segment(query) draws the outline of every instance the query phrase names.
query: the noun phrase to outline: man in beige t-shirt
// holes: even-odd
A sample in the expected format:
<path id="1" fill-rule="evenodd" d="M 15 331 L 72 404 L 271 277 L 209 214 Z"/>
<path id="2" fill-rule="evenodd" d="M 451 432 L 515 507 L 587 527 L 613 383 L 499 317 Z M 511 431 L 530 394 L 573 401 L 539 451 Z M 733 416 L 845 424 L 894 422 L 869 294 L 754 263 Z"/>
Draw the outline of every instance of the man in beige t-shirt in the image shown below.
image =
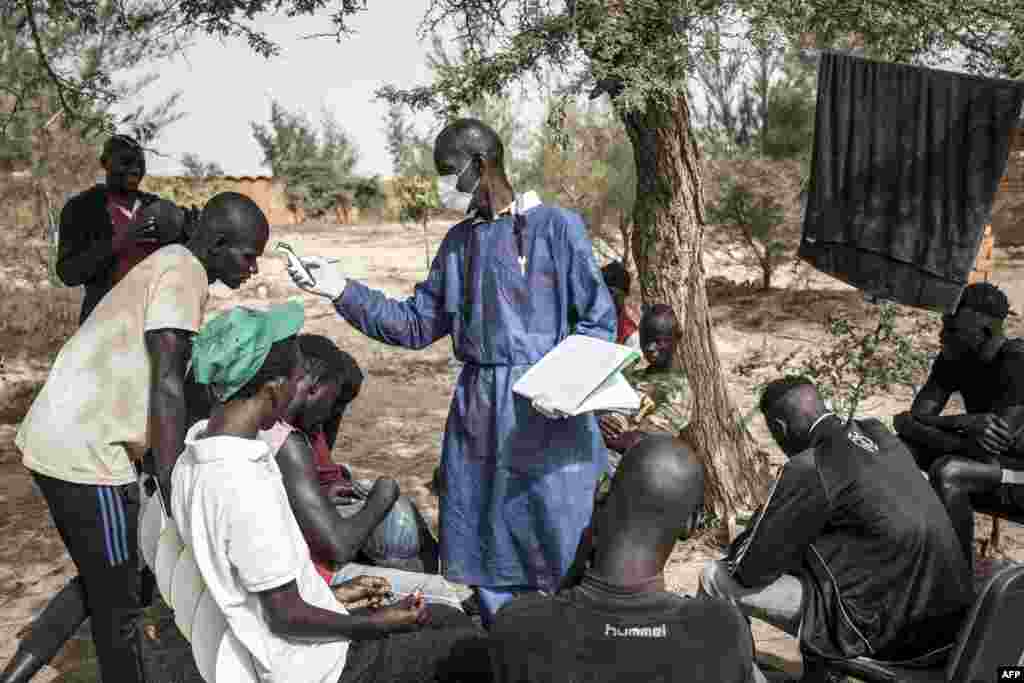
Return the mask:
<path id="1" fill-rule="evenodd" d="M 200 224 L 188 244 L 163 246 L 134 267 L 101 301 L 59 353 L 48 378 L 22 422 L 15 441 L 44 496 L 56 526 L 78 570 L 84 609 L 79 604 L 78 619 L 89 616 L 103 680 L 126 683 L 144 680 L 136 635 L 140 601 L 137 543 L 137 521 L 139 501 L 137 461 L 151 448 L 158 483 L 166 500 L 170 500 L 170 471 L 183 448 L 186 429 L 184 383 L 192 336 L 200 327 L 210 284 L 218 279 L 234 290 L 255 273 L 270 233 L 265 215 L 251 199 L 238 193 L 221 193 L 205 205 Z M 5 680 L 25 680 L 57 651 L 45 637 L 49 624 L 38 623 L 5 672 Z M 60 601 L 74 603 L 70 595 Z"/>

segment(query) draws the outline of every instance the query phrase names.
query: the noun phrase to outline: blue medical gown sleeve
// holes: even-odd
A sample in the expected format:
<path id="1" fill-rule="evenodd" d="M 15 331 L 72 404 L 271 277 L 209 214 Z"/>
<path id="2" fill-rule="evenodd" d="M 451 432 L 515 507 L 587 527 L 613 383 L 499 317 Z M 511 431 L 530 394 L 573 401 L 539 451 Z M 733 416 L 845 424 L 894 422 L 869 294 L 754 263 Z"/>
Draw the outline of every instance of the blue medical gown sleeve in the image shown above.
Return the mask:
<path id="1" fill-rule="evenodd" d="M 563 211 L 566 222 L 566 246 L 570 257 L 568 273 L 569 295 L 569 304 L 576 312 L 576 325 L 574 333 L 611 341 L 615 341 L 617 320 L 613 301 L 594 258 L 592 245 L 581 217 L 574 212 Z"/>
<path id="2" fill-rule="evenodd" d="M 337 312 L 354 327 L 373 339 L 387 344 L 413 349 L 423 349 L 451 332 L 451 316 L 444 309 L 445 264 L 448 244 L 447 239 L 439 249 L 427 278 L 416 285 L 412 296 L 402 301 L 398 301 L 357 281 L 349 280 L 342 294 L 334 303 Z"/>

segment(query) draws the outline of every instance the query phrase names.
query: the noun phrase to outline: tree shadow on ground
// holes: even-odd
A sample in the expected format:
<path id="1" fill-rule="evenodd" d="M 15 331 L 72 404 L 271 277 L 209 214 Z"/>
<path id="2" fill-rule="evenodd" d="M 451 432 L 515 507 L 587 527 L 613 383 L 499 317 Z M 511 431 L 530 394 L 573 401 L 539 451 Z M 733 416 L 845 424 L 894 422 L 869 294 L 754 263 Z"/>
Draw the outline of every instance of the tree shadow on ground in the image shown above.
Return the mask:
<path id="1" fill-rule="evenodd" d="M 375 362 L 367 368 L 374 377 L 383 378 L 392 378 L 401 381 L 412 381 L 416 378 L 446 377 L 450 370 L 450 359 L 447 355 L 441 358 L 431 359 L 416 359 L 406 358 L 400 363 L 391 362 L 385 363 Z"/>
<path id="2" fill-rule="evenodd" d="M 847 317 L 867 317 L 862 294 L 858 291 L 822 289 L 778 289 L 762 290 L 742 284 L 716 279 L 707 283 L 708 298 L 715 326 L 731 327 L 741 331 L 764 333 L 801 324 L 818 326 L 825 322 L 829 314 L 842 314 Z"/>
<path id="3" fill-rule="evenodd" d="M 807 329 L 808 338 L 820 336 L 830 317 L 837 316 L 859 325 L 872 324 L 877 320 L 878 306 L 866 301 L 861 291 L 850 289 L 796 288 L 761 290 L 747 284 L 737 283 L 720 278 L 709 278 L 707 285 L 708 298 L 714 325 L 732 328 L 741 332 L 769 335 L 782 332 L 794 332 L 802 327 Z M 938 316 L 922 309 L 901 307 L 900 316 L 902 322 L 911 326 L 916 331 L 938 330 Z"/>

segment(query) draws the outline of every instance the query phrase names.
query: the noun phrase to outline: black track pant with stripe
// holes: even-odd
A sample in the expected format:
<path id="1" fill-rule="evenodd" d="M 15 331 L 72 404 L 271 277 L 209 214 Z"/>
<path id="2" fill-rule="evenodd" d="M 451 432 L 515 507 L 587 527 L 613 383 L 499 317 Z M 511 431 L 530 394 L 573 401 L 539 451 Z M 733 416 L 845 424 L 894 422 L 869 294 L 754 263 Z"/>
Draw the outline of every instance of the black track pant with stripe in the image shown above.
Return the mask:
<path id="1" fill-rule="evenodd" d="M 58 531 L 81 577 L 102 679 L 106 683 L 135 683 L 144 681 L 140 644 L 141 586 L 137 545 L 137 525 L 139 510 L 139 485 L 107 486 L 75 484 L 32 473 L 47 503 Z"/>

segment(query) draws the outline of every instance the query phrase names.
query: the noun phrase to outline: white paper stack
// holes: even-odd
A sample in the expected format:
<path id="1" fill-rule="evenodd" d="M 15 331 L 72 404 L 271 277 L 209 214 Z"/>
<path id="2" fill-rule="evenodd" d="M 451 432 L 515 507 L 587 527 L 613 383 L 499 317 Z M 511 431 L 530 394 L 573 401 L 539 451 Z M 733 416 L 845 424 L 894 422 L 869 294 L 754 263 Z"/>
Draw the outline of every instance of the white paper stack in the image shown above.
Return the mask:
<path id="1" fill-rule="evenodd" d="M 594 411 L 611 410 L 626 412 L 639 410 L 640 398 L 620 373 L 640 358 L 640 353 L 633 348 L 582 335 L 571 335 L 530 368 L 513 386 L 513 392 L 532 401 L 542 397 L 549 406 L 572 416 Z"/>

